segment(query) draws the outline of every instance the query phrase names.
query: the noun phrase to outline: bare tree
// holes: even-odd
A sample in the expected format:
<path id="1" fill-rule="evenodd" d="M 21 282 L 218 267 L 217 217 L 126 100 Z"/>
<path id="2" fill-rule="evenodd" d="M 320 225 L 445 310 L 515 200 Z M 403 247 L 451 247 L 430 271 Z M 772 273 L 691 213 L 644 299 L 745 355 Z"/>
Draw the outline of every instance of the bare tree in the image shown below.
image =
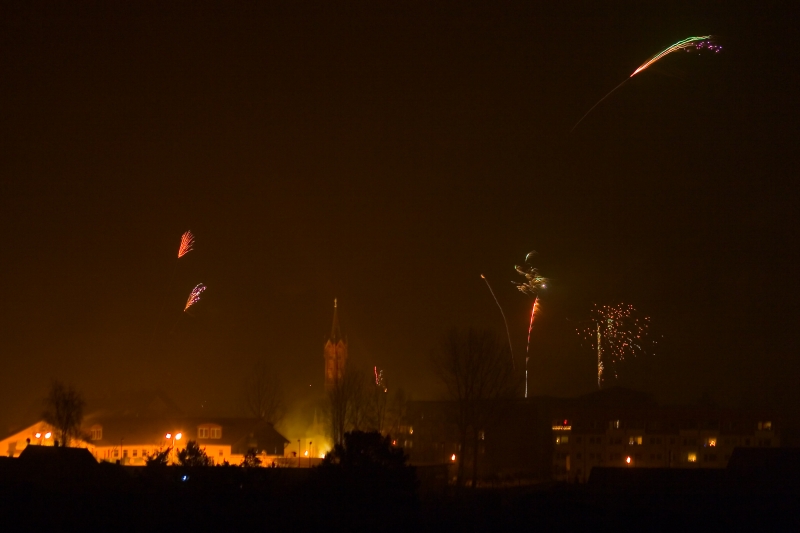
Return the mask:
<path id="1" fill-rule="evenodd" d="M 480 448 L 486 430 L 504 409 L 505 402 L 513 398 L 522 381 L 514 373 L 507 344 L 493 331 L 470 328 L 465 330 L 454 329 L 449 332 L 439 351 L 432 354 L 432 361 L 437 376 L 445 387 L 447 397 L 453 404 L 452 416 L 457 428 L 462 458 L 458 464 L 457 483 L 461 486 L 465 481 L 466 455 L 469 448 L 472 453 L 472 487 L 477 483 Z"/>
<path id="2" fill-rule="evenodd" d="M 81 439 L 81 426 L 83 419 L 83 411 L 85 404 L 82 394 L 71 385 L 66 385 L 55 379 L 51 385 L 49 393 L 45 400 L 45 409 L 42 416 L 45 422 L 54 428 L 62 446 L 70 446 L 73 441 Z"/>
<path id="3" fill-rule="evenodd" d="M 283 390 L 279 376 L 265 361 L 261 360 L 254 367 L 247 377 L 245 383 L 244 394 L 245 402 L 249 412 L 255 417 L 275 425 L 282 419 L 286 411 Z"/>
<path id="4" fill-rule="evenodd" d="M 368 383 L 364 373 L 351 366 L 338 382 L 327 393 L 327 414 L 331 427 L 331 436 L 334 444 L 342 444 L 345 432 L 366 428 L 369 424 L 368 394 L 366 387 Z"/>

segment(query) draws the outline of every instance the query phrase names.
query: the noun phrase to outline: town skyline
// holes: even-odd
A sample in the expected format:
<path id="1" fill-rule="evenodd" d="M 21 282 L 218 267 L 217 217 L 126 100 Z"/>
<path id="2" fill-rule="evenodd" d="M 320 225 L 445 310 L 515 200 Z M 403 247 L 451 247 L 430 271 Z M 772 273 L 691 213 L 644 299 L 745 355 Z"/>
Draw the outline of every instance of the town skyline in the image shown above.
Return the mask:
<path id="1" fill-rule="evenodd" d="M 430 371 L 429 356 L 451 327 L 489 327 L 504 335 L 506 326 L 481 276 L 488 278 L 505 313 L 517 364 L 523 363 L 532 301 L 511 285 L 528 251 L 537 250 L 536 267 L 552 281 L 542 293 L 530 346 L 531 395 L 577 396 L 597 389 L 596 353 L 581 344 L 575 332 L 596 305 L 632 304 L 649 318 L 659 349 L 630 361 L 618 384 L 654 394 L 663 403 L 691 403 L 706 395 L 723 404 L 796 405 L 798 296 L 796 122 L 794 36 L 790 10 L 770 5 L 689 3 L 628 9 L 621 3 L 567 7 L 476 3 L 437 9 L 414 4 L 338 7 L 323 5 L 232 6 L 224 13 L 196 5 L 55 7 L 39 4 L 3 6 L 0 26 L 9 46 L 0 47 L 0 61 L 8 75 L 0 90 L 4 104 L 0 240 L 2 247 L 0 346 L 0 428 L 23 422 L 40 407 L 52 378 L 75 384 L 91 400 L 122 390 L 163 389 L 188 411 L 242 412 L 240 392 L 250 368 L 264 358 L 284 380 L 289 401 L 299 405 L 323 388 L 323 350 L 336 299 L 352 365 L 383 368 L 390 389 L 401 387 L 417 399 L 436 399 L 440 390 Z M 586 110 L 654 52 L 688 35 L 711 34 L 725 45 L 720 55 L 672 54 L 628 82 L 568 133 Z M 181 235 L 191 229 L 195 248 L 175 263 Z M 208 289 L 186 313 L 187 295 L 200 282 Z"/>

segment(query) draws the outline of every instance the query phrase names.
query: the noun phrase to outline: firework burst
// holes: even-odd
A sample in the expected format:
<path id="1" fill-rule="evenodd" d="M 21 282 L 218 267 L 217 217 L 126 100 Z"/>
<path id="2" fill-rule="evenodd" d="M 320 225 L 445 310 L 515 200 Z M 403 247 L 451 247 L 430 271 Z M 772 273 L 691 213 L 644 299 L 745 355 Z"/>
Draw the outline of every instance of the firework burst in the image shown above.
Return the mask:
<path id="1" fill-rule="evenodd" d="M 194 243 L 194 237 L 191 231 L 187 231 L 182 235 L 181 242 L 179 248 L 178 254 L 178 258 L 182 257 L 191 251 L 192 251 Z"/>
<path id="2" fill-rule="evenodd" d="M 713 42 L 710 35 L 702 36 L 689 37 L 671 45 L 653 56 L 641 65 L 627 78 L 603 97 L 585 113 L 575 125 L 570 132 L 574 131 L 577 126 L 583 121 L 594 108 L 607 98 L 630 79 L 648 68 L 661 59 L 674 52 L 682 50 L 690 51 L 694 50 L 699 51 L 707 51 L 717 53 L 721 51 L 722 47 Z"/>
<path id="3" fill-rule="evenodd" d="M 591 313 L 589 324 L 586 328 L 577 330 L 578 335 L 583 337 L 597 354 L 597 370 L 598 388 L 602 388 L 605 372 L 609 368 L 617 379 L 616 365 L 628 358 L 646 354 L 646 341 L 650 321 L 649 317 L 639 318 L 638 313 L 634 306 L 625 304 L 620 304 L 615 306 L 599 306 L 595 305 Z"/>
<path id="4" fill-rule="evenodd" d="M 193 305 L 199 301 L 201 295 L 207 288 L 201 283 L 194 287 L 190 294 L 185 306 L 184 311 L 185 312 Z"/>

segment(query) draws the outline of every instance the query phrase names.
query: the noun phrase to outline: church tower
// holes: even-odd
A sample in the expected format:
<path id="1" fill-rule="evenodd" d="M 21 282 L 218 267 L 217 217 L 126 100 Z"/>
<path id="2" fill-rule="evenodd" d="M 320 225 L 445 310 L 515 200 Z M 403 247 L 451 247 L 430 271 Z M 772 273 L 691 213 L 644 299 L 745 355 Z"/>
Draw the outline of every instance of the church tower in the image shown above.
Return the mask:
<path id="1" fill-rule="evenodd" d="M 341 381 L 345 371 L 345 367 L 348 354 L 347 347 L 347 341 L 342 337 L 338 319 L 338 310 L 337 301 L 335 298 L 334 303 L 334 311 L 332 328 L 330 336 L 324 347 L 325 371 L 325 390 L 330 391 Z"/>

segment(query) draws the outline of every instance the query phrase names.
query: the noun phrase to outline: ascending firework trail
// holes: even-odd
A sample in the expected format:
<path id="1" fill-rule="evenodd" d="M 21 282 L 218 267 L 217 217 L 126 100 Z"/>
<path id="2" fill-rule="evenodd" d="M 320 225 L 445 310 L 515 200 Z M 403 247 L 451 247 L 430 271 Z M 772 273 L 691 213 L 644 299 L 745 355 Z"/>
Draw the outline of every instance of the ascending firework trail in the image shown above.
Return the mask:
<path id="1" fill-rule="evenodd" d="M 525 262 L 525 266 L 514 266 L 516 272 L 525 278 L 525 282 L 512 282 L 521 293 L 534 297 L 531 313 L 527 339 L 525 366 L 525 398 L 528 398 L 528 370 L 530 339 L 536 311 L 538 307 L 539 295 L 540 290 L 546 288 L 547 279 L 540 275 L 537 269 L 529 264 L 529 259 L 537 253 L 533 250 L 526 255 Z"/>
<path id="2" fill-rule="evenodd" d="M 689 51 L 693 48 L 696 50 L 706 50 L 717 53 L 722 48 L 710 41 L 711 35 L 691 37 L 681 40 L 658 53 L 641 65 L 627 78 L 602 98 L 586 112 L 570 131 L 570 134 L 593 109 L 630 79 L 646 69 L 654 63 L 673 52 L 681 50 L 685 50 Z"/>
<path id="3" fill-rule="evenodd" d="M 511 353 L 512 367 L 515 371 L 515 364 L 513 354 L 513 349 L 510 335 L 510 331 L 508 325 L 504 312 L 495 294 L 490 285 L 488 280 L 483 273 L 480 277 L 484 280 L 500 311 L 503 318 L 507 333 L 510 351 Z"/>

